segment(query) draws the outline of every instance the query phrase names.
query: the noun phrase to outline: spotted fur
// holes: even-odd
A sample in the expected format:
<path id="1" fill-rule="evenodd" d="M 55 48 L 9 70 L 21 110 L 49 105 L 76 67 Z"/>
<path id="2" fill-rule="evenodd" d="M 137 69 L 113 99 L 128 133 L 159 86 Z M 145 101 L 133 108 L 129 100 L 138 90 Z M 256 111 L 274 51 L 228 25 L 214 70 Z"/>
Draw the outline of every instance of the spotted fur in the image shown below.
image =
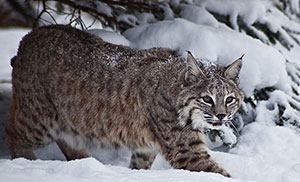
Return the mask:
<path id="1" fill-rule="evenodd" d="M 236 61 L 228 67 L 199 65 L 189 52 L 186 60 L 176 55 L 174 51 L 162 48 L 156 48 L 138 51 L 122 46 L 110 44 L 95 36 L 67 26 L 56 25 L 39 28 L 24 37 L 20 44 L 17 56 L 12 60 L 13 70 L 12 75 L 13 93 L 8 122 L 6 127 L 7 141 L 12 158 L 23 157 L 30 159 L 36 159 L 32 151 L 52 142 L 56 142 L 68 160 L 90 156 L 86 148 L 92 145 L 108 145 L 116 147 L 126 147 L 133 151 L 130 167 L 149 169 L 157 153 L 161 153 L 174 168 L 219 173 L 225 176 L 231 176 L 210 158 L 202 139 L 202 130 L 206 127 L 216 128 L 231 118 L 242 102 L 243 95 L 237 86 L 237 80 L 241 65 L 241 58 Z"/>

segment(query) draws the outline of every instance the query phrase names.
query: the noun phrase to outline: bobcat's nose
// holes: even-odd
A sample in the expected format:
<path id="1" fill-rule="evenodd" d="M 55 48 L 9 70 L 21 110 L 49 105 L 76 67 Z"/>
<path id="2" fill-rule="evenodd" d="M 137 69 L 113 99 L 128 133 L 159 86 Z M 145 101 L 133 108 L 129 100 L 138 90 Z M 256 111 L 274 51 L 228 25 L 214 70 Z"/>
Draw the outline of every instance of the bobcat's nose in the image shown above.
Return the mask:
<path id="1" fill-rule="evenodd" d="M 221 119 L 225 118 L 226 115 L 224 114 L 217 114 L 216 116 L 219 120 L 223 120 Z"/>

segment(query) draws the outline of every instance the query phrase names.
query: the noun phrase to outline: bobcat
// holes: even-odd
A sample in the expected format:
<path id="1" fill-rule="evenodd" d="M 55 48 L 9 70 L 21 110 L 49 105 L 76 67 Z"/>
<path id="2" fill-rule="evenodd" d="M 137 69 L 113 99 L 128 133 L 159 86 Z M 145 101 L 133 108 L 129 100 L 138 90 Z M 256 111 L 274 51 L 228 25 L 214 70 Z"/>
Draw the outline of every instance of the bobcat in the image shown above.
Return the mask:
<path id="1" fill-rule="evenodd" d="M 55 141 L 68 160 L 88 157 L 87 147 L 91 145 L 106 145 L 118 147 L 126 147 L 133 152 L 130 167 L 137 169 L 146 169 L 150 167 L 157 153 L 161 153 L 174 168 L 219 173 L 229 178 L 229 174 L 210 158 L 202 138 L 204 128 L 218 128 L 225 122 L 231 119 L 240 106 L 244 96 L 237 86 L 239 72 L 242 65 L 242 58 L 238 59 L 226 68 L 215 64 L 208 67 L 198 63 L 189 51 L 186 60 L 177 55 L 174 51 L 163 48 L 154 48 L 147 50 L 136 50 L 123 46 L 108 43 L 93 35 L 68 26 L 58 25 L 52 25 L 39 28 L 26 35 L 20 43 L 17 56 L 12 61 L 13 70 L 12 74 L 13 94 L 6 130 L 7 136 L 7 142 L 12 158 L 23 157 L 30 159 L 36 159 L 33 150 Z"/>

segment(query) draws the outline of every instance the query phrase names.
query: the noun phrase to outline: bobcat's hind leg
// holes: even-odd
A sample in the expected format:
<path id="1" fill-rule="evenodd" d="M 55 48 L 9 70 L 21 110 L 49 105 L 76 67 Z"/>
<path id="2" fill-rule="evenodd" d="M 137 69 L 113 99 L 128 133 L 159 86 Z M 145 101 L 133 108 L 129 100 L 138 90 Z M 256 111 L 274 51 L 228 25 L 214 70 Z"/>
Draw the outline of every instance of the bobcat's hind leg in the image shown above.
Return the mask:
<path id="1" fill-rule="evenodd" d="M 30 160 L 35 160 L 36 158 L 36 157 L 33 152 L 33 147 L 35 144 L 28 139 L 27 136 L 25 137 L 19 134 L 20 133 L 15 127 L 11 127 L 10 123 L 8 123 L 8 124 L 6 127 L 6 140 L 11 156 L 12 159 L 23 157 Z"/>
<path id="2" fill-rule="evenodd" d="M 151 153 L 133 152 L 131 157 L 130 166 L 128 166 L 132 169 L 150 169 L 154 160 L 156 156 L 156 153 Z"/>
<path id="3" fill-rule="evenodd" d="M 34 155 L 33 150 L 39 148 L 45 144 L 44 139 L 44 133 L 40 129 L 39 125 L 33 125 L 30 121 L 30 113 L 24 114 L 26 112 L 17 107 L 16 101 L 14 97 L 12 99 L 8 116 L 8 120 L 6 124 L 5 130 L 6 134 L 6 142 L 11 155 L 11 158 L 14 159 L 19 157 L 23 157 L 30 160 L 35 160 L 36 156 Z"/>
<path id="4" fill-rule="evenodd" d="M 10 155 L 11 153 L 11 158 L 13 159 L 21 157 L 31 160 L 35 160 L 36 158 L 35 154 L 33 153 L 32 149 L 19 149 L 15 147 L 9 147 Z"/>
<path id="5" fill-rule="evenodd" d="M 67 161 L 78 159 L 86 158 L 89 157 L 89 154 L 87 150 L 85 149 L 75 149 L 68 145 L 64 140 L 60 139 L 56 141 L 57 144 L 64 155 L 66 157 Z"/>

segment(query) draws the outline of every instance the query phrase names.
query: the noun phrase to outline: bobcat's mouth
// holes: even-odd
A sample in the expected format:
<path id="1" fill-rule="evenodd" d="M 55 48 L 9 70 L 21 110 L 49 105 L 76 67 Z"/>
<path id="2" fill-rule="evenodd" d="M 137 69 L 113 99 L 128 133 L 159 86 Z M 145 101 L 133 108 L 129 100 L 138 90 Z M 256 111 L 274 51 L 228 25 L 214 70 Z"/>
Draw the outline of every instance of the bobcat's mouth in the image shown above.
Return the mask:
<path id="1" fill-rule="evenodd" d="M 217 118 L 217 117 L 207 113 L 204 114 L 204 118 L 205 118 L 207 123 L 213 126 L 220 126 L 222 125 L 227 121 L 228 117 L 226 116 L 222 118 Z"/>
<path id="2" fill-rule="evenodd" d="M 224 123 L 226 122 L 224 121 L 220 120 L 215 122 L 208 121 L 208 123 L 214 126 L 220 126 Z"/>

